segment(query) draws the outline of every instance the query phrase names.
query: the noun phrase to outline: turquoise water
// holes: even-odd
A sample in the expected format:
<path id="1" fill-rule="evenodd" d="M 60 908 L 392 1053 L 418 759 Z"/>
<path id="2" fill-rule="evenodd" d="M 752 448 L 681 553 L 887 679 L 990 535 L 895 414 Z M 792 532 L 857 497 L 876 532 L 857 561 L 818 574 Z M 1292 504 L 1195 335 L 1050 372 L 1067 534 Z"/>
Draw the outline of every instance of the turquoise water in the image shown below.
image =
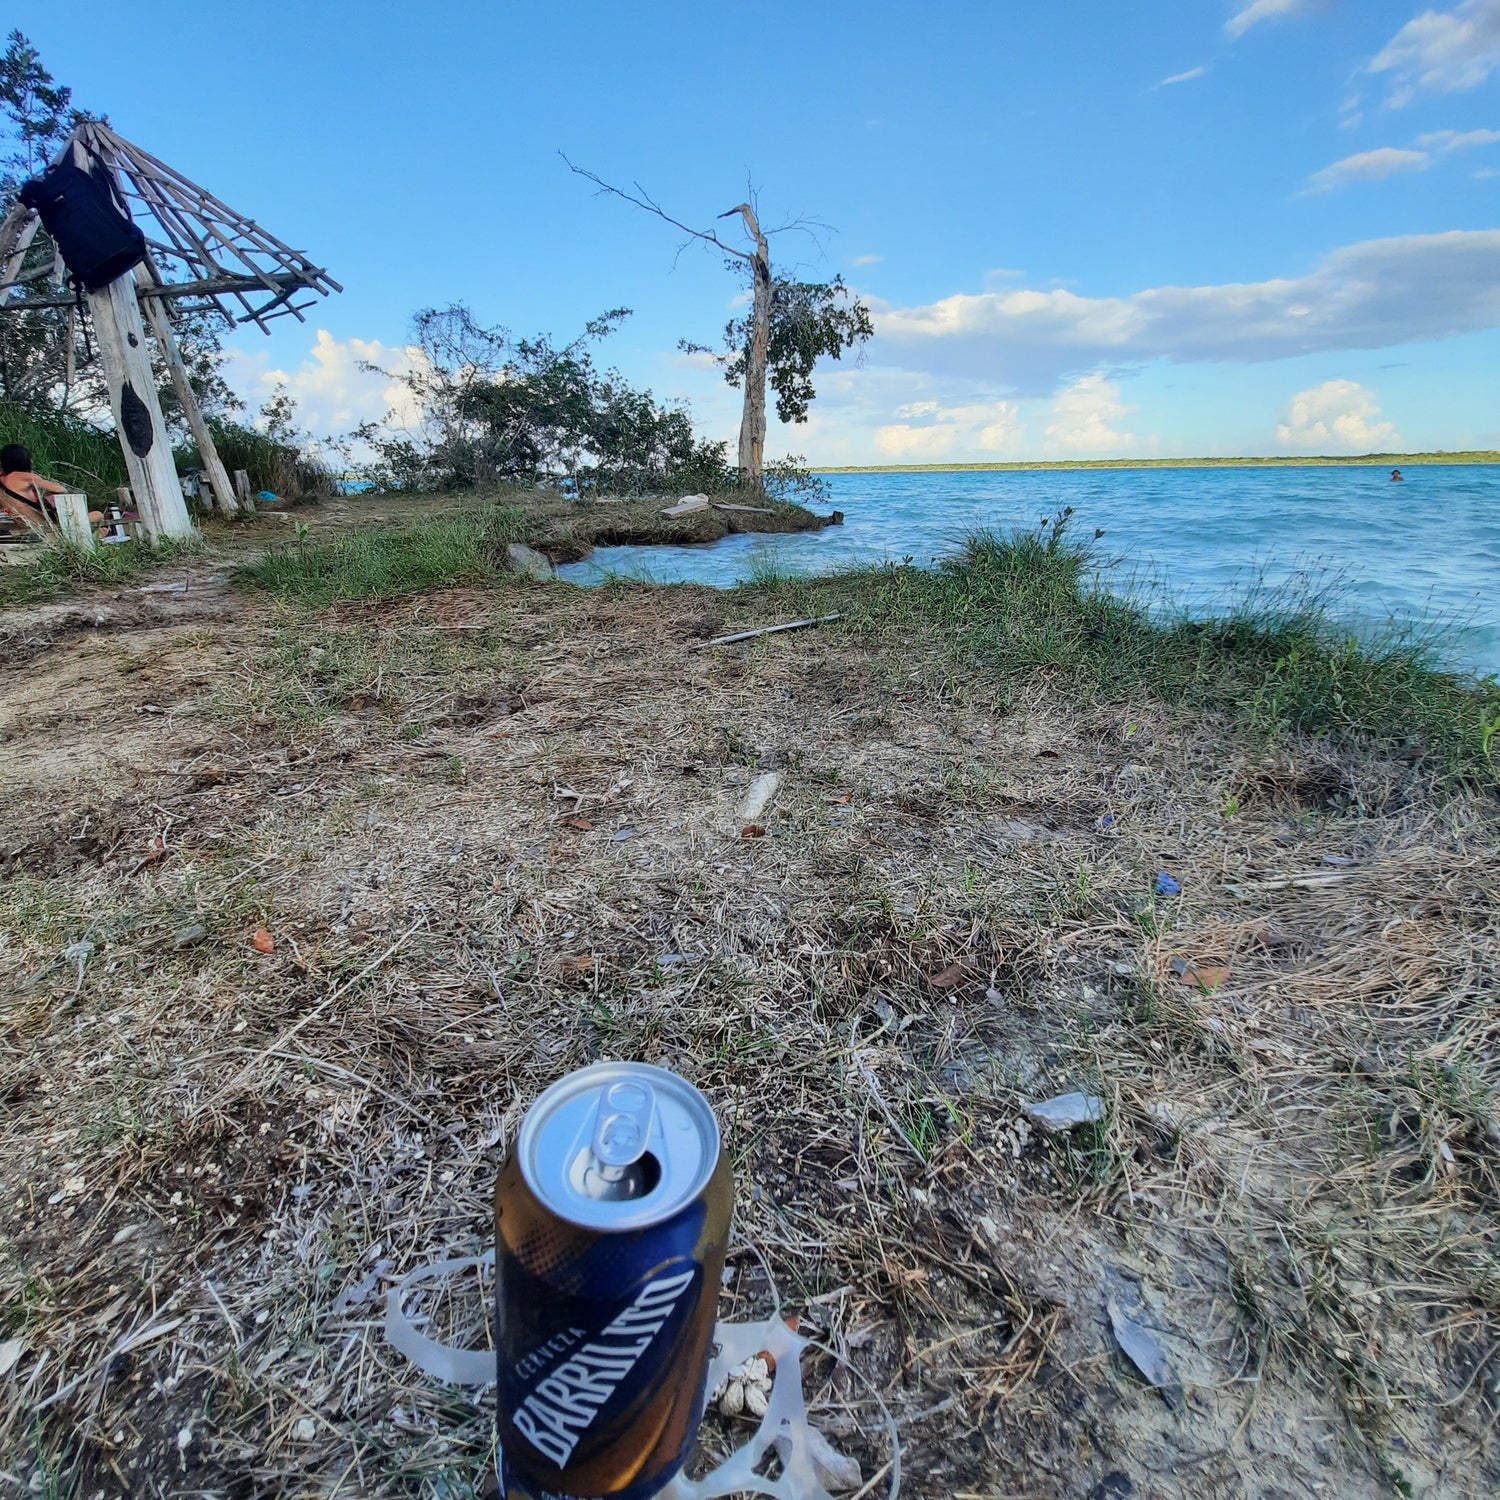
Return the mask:
<path id="1" fill-rule="evenodd" d="M 1183 607 L 1198 613 L 1220 609 L 1259 584 L 1334 592 L 1334 609 L 1357 625 L 1376 627 L 1392 620 L 1421 629 L 1444 626 L 1442 656 L 1452 667 L 1500 672 L 1500 466 L 1411 467 L 1404 484 L 1390 484 L 1388 470 L 1362 467 L 1132 470 L 831 475 L 828 504 L 845 512 L 845 526 L 789 536 L 734 536 L 710 545 L 600 548 L 591 561 L 565 566 L 561 575 L 587 585 L 614 574 L 728 587 L 750 577 L 759 563 L 810 574 L 904 558 L 925 565 L 956 549 L 963 534 L 977 526 L 1030 526 L 1070 504 L 1075 535 L 1106 531 L 1098 546 L 1112 587 L 1141 589 L 1164 607 Z"/>

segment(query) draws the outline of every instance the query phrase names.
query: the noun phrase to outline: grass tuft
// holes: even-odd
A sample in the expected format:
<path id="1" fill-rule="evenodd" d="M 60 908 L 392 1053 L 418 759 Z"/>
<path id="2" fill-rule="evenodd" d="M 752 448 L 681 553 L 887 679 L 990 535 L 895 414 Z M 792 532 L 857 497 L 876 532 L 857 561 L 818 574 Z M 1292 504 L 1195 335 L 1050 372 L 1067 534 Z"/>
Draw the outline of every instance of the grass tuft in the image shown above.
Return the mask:
<path id="1" fill-rule="evenodd" d="M 789 607 L 812 614 L 839 608 L 854 625 L 872 631 L 939 632 L 963 660 L 1010 678 L 1041 674 L 1088 695 L 1119 699 L 1145 694 L 1161 702 L 1228 714 L 1268 739 L 1292 730 L 1343 743 L 1370 742 L 1428 765 L 1441 776 L 1496 786 L 1496 745 L 1500 738 L 1500 681 L 1442 670 L 1436 663 L 1437 638 L 1397 630 L 1363 635 L 1337 619 L 1330 599 L 1267 589 L 1216 618 L 1160 617 L 1141 599 L 1109 590 L 1092 544 L 1072 539 L 1065 512 L 1036 530 L 972 533 L 959 555 L 933 571 L 900 564 L 816 581 L 769 578 L 761 586 L 789 596 Z"/>
<path id="2" fill-rule="evenodd" d="M 294 542 L 273 547 L 261 559 L 236 570 L 235 582 L 316 606 L 342 599 L 384 599 L 438 587 L 494 582 L 500 573 L 500 554 L 507 543 L 525 540 L 527 530 L 524 512 L 517 507 L 501 505 L 485 511 L 460 512 L 398 528 L 348 532 L 326 542 L 309 542 L 303 528 Z"/>

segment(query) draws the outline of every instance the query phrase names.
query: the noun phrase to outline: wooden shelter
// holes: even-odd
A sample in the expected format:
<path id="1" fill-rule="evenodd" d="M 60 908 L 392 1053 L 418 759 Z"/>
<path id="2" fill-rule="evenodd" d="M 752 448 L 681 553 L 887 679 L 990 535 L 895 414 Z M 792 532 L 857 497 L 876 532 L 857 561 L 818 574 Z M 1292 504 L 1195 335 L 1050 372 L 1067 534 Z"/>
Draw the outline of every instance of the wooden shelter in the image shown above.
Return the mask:
<path id="1" fill-rule="evenodd" d="M 117 431 L 141 519 L 151 540 L 190 535 L 192 526 L 176 473 L 146 341 L 146 324 L 150 326 L 196 442 L 218 510 L 231 517 L 242 510 L 191 387 L 172 327 L 173 311 L 213 311 L 235 325 L 254 324 L 267 332 L 270 319 L 291 314 L 299 319 L 315 297 L 343 290 L 326 271 L 248 218 L 99 121 L 87 120 L 78 124 L 57 160 L 67 159 L 108 186 L 117 208 L 145 232 L 146 259 L 100 289 L 81 291 L 95 333 Z M 25 265 L 40 219 L 20 202 L 0 222 L 0 312 L 74 305 L 80 294 L 64 292 L 61 255 L 39 265 Z"/>

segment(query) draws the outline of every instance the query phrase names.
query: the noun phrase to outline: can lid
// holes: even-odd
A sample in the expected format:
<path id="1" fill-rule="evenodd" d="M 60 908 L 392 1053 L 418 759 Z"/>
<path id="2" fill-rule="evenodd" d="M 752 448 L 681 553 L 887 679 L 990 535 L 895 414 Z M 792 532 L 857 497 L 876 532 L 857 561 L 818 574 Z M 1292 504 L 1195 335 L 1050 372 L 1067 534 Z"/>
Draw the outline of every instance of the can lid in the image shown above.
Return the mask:
<path id="1" fill-rule="evenodd" d="M 613 1232 L 645 1228 L 672 1217 L 703 1190 L 718 1163 L 720 1131 L 708 1102 L 697 1089 L 669 1070 L 641 1063 L 607 1062 L 576 1070 L 545 1090 L 527 1113 L 518 1137 L 517 1154 L 522 1175 L 536 1198 L 565 1221 L 587 1228 Z"/>

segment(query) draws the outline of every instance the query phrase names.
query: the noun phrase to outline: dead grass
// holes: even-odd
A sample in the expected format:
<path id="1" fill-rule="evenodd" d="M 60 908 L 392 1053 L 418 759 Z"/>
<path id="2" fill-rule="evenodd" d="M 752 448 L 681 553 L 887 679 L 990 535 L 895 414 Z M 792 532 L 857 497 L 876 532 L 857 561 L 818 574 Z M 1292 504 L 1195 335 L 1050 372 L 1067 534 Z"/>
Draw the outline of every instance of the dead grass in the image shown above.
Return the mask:
<path id="1" fill-rule="evenodd" d="M 732 1311 L 765 1303 L 764 1255 L 790 1308 L 882 1391 L 901 1425 L 908 1496 L 1087 1496 L 1118 1472 L 1144 1495 L 1494 1493 L 1500 1290 L 1496 1269 L 1497 827 L 1490 799 L 1431 796 L 1412 765 L 1294 741 L 1254 750 L 1223 720 L 1150 702 L 1098 706 L 1039 680 L 1006 688 L 960 672 L 938 648 L 833 629 L 707 653 L 687 644 L 752 620 L 758 595 L 612 585 L 601 591 L 469 588 L 291 616 L 242 600 L 220 621 L 158 619 L 127 639 L 85 638 L 5 668 L 0 962 L 14 979 L 0 1000 L 0 1340 L 22 1340 L 0 1387 L 0 1493 L 477 1495 L 487 1482 L 493 1397 L 447 1391 L 413 1373 L 381 1341 L 378 1294 L 394 1275 L 491 1240 L 489 1198 L 502 1145 L 543 1083 L 595 1057 L 634 1056 L 675 1067 L 708 1091 L 723 1121 L 738 1185 Z M 1186 1390 L 1175 1410 L 1115 1351 L 1104 1307 L 1123 1285 L 1141 1302 Z M 880 1459 L 870 1407 L 846 1372 L 820 1367 L 823 1425 L 873 1473 Z M 1077 1087 L 1105 1100 L 1102 1123 L 1059 1141 L 1020 1130 L 1022 1102 Z M 762 767 L 784 772 L 762 840 L 736 837 L 738 798 Z M 459 1296 L 442 1316 L 483 1339 L 483 1302 Z M 276 935 L 269 958 L 248 943 L 262 923 Z M 1174 873 L 1182 896 L 1154 896 L 1159 871 Z"/>

